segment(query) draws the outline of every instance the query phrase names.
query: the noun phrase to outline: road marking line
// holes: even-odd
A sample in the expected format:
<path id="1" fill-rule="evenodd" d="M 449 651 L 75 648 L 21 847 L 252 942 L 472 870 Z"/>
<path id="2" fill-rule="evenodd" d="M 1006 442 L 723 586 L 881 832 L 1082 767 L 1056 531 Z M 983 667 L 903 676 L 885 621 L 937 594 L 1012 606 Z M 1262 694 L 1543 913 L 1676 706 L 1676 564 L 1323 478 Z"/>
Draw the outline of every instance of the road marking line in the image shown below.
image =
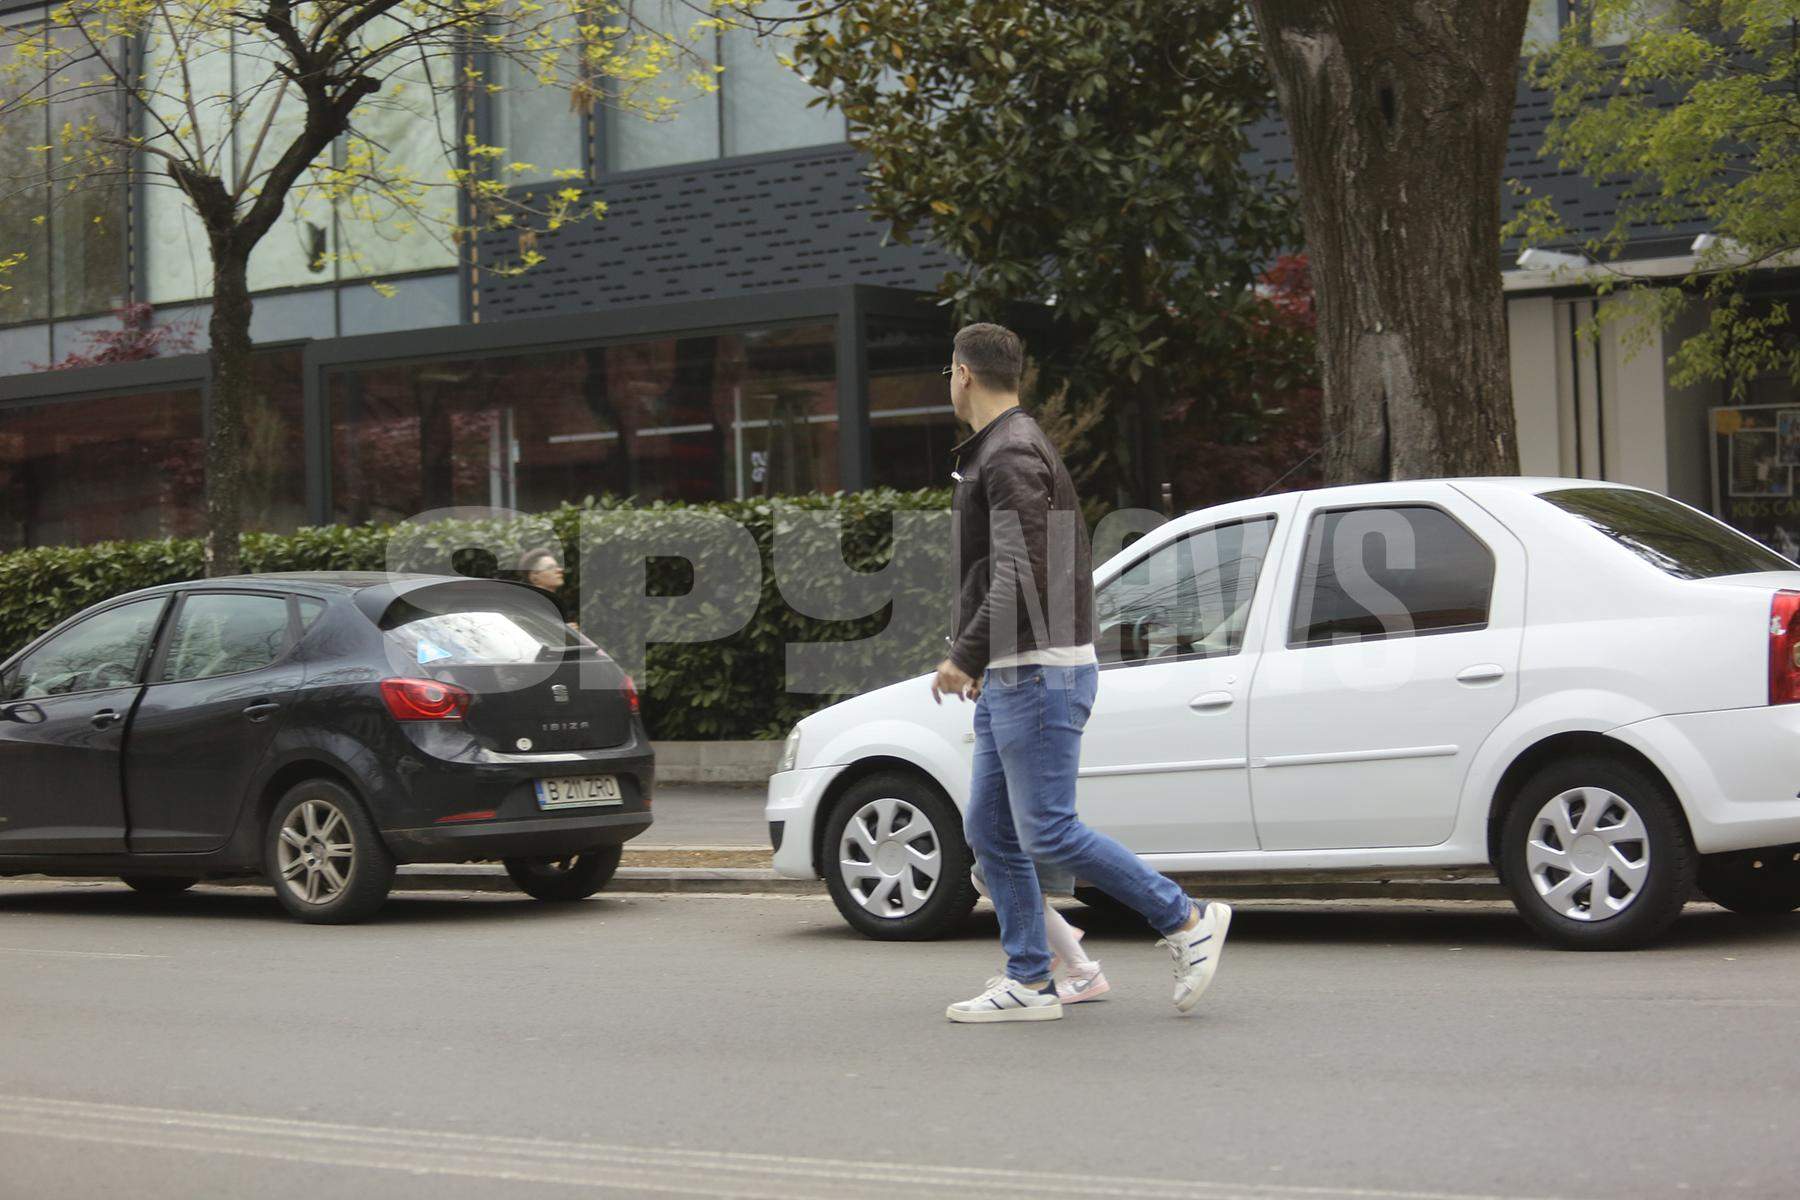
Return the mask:
<path id="1" fill-rule="evenodd" d="M 166 959 L 171 956 L 150 954 L 118 952 L 99 952 L 8 947 L 0 947 L 0 953 L 65 957 L 124 960 L 145 959 Z"/>
<path id="2" fill-rule="evenodd" d="M 935 1196 L 991 1196 L 997 1185 L 1054 1194 L 1164 1200 L 1521 1200 L 1450 1193 L 1064 1174 L 997 1168 L 941 1166 L 551 1140 L 440 1131 L 359 1126 L 315 1121 L 0 1095 L 0 1133 L 384 1170 L 760 1200 L 889 1196 L 929 1189 Z"/>

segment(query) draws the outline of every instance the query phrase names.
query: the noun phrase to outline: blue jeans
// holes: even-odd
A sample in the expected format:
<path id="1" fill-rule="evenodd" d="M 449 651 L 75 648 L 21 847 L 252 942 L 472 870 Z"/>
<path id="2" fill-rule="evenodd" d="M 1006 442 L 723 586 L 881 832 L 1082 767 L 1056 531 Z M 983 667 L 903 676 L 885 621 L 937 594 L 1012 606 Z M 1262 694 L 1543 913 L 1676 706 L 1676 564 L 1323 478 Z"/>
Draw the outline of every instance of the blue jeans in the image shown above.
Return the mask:
<path id="1" fill-rule="evenodd" d="M 1077 818 L 1075 800 L 1081 736 L 1097 692 L 1097 667 L 1028 666 L 987 670 L 974 714 L 975 745 L 970 800 L 965 817 L 965 836 L 983 871 L 998 917 L 1008 976 L 1022 982 L 1036 982 L 1050 976 L 1050 958 L 1043 921 L 1042 898 L 1034 860 L 1076 876 L 1141 914 L 1154 929 L 1166 935 L 1186 922 L 1193 903 L 1174 882 L 1156 872 L 1112 838 L 1094 832 Z"/>

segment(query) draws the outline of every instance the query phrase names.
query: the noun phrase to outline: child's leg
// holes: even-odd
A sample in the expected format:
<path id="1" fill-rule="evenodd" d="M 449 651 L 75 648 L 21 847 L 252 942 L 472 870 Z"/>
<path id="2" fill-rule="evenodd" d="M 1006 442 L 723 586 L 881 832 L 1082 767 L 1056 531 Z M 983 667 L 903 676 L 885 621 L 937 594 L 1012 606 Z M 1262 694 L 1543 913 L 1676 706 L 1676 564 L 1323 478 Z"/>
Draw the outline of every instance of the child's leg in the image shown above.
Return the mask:
<path id="1" fill-rule="evenodd" d="M 1046 898 L 1044 920 L 1049 947 L 1065 968 L 1083 969 L 1093 964 L 1083 950 L 1080 939 L 1083 933 L 1071 925 Z"/>

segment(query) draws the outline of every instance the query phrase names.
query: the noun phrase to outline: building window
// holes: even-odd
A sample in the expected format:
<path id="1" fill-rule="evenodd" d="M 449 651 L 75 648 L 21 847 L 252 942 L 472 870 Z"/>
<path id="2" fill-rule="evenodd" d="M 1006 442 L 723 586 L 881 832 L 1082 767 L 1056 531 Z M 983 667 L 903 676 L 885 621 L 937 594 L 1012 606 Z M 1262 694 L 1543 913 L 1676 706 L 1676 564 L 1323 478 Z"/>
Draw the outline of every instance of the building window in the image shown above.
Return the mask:
<path id="1" fill-rule="evenodd" d="M 679 0 L 652 0 L 631 6 L 635 21 L 685 48 L 658 79 L 614 89 L 615 104 L 607 110 L 605 147 L 607 167 L 616 172 L 710 159 L 720 155 L 720 108 L 717 93 L 696 84 L 695 77 L 710 76 L 717 85 L 718 46 L 716 36 L 710 32 L 693 33 L 701 13 Z M 667 100 L 667 110 L 653 117 L 620 105 L 654 109 Z"/>
<path id="2" fill-rule="evenodd" d="M 1523 42 L 1524 51 L 1527 55 L 1550 48 L 1556 43 L 1564 18 L 1565 0 L 1530 0 Z"/>
<path id="3" fill-rule="evenodd" d="M 870 316 L 865 323 L 869 373 L 870 453 L 873 485 L 907 490 L 949 486 L 951 450 L 966 432 L 949 402 L 948 385 L 940 370 L 950 361 L 954 327 L 934 322 Z"/>
<path id="4" fill-rule="evenodd" d="M 332 425 L 333 515 L 339 522 L 392 521 L 441 507 L 485 504 L 532 512 L 607 494 L 647 500 L 704 500 L 839 488 L 834 338 L 831 325 L 809 325 L 460 360 L 347 368 L 332 374 L 327 385 Z"/>
<path id="5" fill-rule="evenodd" d="M 635 19 L 688 47 L 677 66 L 635 91 L 635 103 L 654 107 L 663 97 L 671 102 L 666 113 L 653 117 L 615 107 L 607 111 L 604 142 L 606 169 L 625 171 L 843 141 L 846 131 L 841 112 L 807 105 L 818 93 L 782 61 L 788 40 L 780 25 L 763 38 L 741 27 L 689 36 L 701 12 L 681 0 L 656 0 L 636 7 Z M 766 0 L 755 10 L 761 18 L 791 18 L 798 14 L 799 0 Z M 693 75 L 712 76 L 717 92 L 694 85 Z"/>
<path id="6" fill-rule="evenodd" d="M 199 536 L 204 526 L 204 474 L 201 395 L 198 387 L 160 392 L 87 399 L 32 402 L 0 408 L 0 552 L 41 545 L 79 545 L 100 541 Z M 244 415 L 242 512 L 247 531 L 290 532 L 306 523 L 300 352 L 289 350 L 257 354 L 254 364 L 255 385 Z"/>
<path id="7" fill-rule="evenodd" d="M 107 540 L 197 536 L 203 528 L 203 450 L 200 392 L 191 390 L 0 408 L 0 552 L 40 545 L 78 545 Z"/>
<path id="8" fill-rule="evenodd" d="M 837 491 L 840 487 L 835 347 L 830 326 L 751 331 L 730 339 L 737 360 L 732 366 L 737 497 L 746 497 Z"/>
<path id="9" fill-rule="evenodd" d="M 246 530 L 288 533 L 312 522 L 306 506 L 305 455 L 301 452 L 305 439 L 302 356 L 298 348 L 257 353 L 254 360 L 252 394 L 244 406 L 242 520 Z"/>
<path id="10" fill-rule="evenodd" d="M 147 153 L 142 157 L 141 275 L 143 297 L 153 304 L 189 300 L 209 294 L 211 273 L 208 239 L 196 212 L 154 155 Z M 227 34 L 210 39 L 191 38 L 182 44 L 187 54 L 179 58 L 166 38 L 147 37 L 143 54 L 148 89 L 155 95 L 154 114 L 145 117 L 147 128 L 194 126 L 193 137 L 212 147 L 222 147 L 230 133 L 224 101 L 231 93 L 232 57 Z M 252 254 L 251 269 L 258 285 L 266 285 L 265 261 L 278 254 L 292 216 L 285 210 L 281 223 Z M 181 99 L 184 78 L 195 99 L 194 120 L 186 117 Z"/>
<path id="11" fill-rule="evenodd" d="M 0 78 L 0 103 L 35 94 L 51 102 L 13 111 L 0 127 L 0 242 L 0 258 L 23 252 L 26 259 L 3 279 L 10 289 L 0 292 L 0 323 L 90 315 L 116 308 L 126 301 L 126 187 L 122 176 L 90 171 L 76 178 L 64 175 L 66 155 L 84 156 L 96 136 L 118 136 L 123 124 L 123 101 L 116 89 L 94 85 L 108 77 L 79 31 L 0 25 L 0 58 L 15 61 L 22 42 L 34 42 L 42 75 Z"/>
<path id="12" fill-rule="evenodd" d="M 433 72 L 444 68 L 410 61 L 393 69 L 379 93 L 359 106 L 353 135 L 378 147 L 382 161 L 393 171 L 430 184 L 422 218 L 364 190 L 334 201 L 312 189 L 307 176 L 290 192 L 279 219 L 252 252 L 248 277 L 253 292 L 453 267 L 457 258 L 450 241 L 456 202 L 445 182 L 454 130 L 453 102 L 433 87 Z M 191 124 L 175 74 L 182 71 L 196 99 L 194 109 L 205 145 L 221 147 L 216 166 L 230 187 L 238 177 L 258 178 L 295 137 L 305 121 L 304 105 L 288 90 L 268 86 L 282 55 L 260 39 L 221 33 L 215 38 L 183 36 L 179 61 L 164 38 L 147 38 L 143 59 L 159 111 L 142 129 L 153 146 L 163 122 L 178 128 Z M 141 270 L 143 295 L 154 305 L 204 298 L 211 293 L 211 260 L 206 233 L 190 201 L 172 182 L 154 154 L 146 153 L 140 163 L 143 196 Z M 393 31 L 374 21 L 362 36 L 376 39 Z M 246 104 L 241 119 L 230 119 L 234 103 Z M 341 161 L 345 151 L 341 142 L 330 151 Z M 267 106 L 280 102 L 271 122 Z"/>
<path id="13" fill-rule="evenodd" d="M 720 78 L 723 119 L 723 154 L 733 156 L 804 147 L 842 141 L 846 135 L 843 113 L 822 104 L 808 107 L 821 94 L 782 59 L 791 57 L 781 25 L 760 39 L 752 30 L 739 27 L 728 28 L 720 38 L 721 62 L 725 69 Z M 800 0 L 763 0 L 754 11 L 762 19 L 797 18 Z"/>
<path id="14" fill-rule="evenodd" d="M 543 64 L 503 57 L 491 66 L 491 82 L 502 89 L 492 97 L 493 143 L 506 150 L 502 161 L 510 167 L 502 173 L 508 183 L 535 184 L 568 177 L 558 173 L 573 171 L 588 174 L 587 147 L 590 136 L 589 114 L 574 103 L 569 88 L 540 81 Z M 556 42 L 575 36 L 573 14 L 563 14 L 545 22 L 543 33 L 554 48 Z M 564 49 L 555 52 L 562 61 L 549 69 L 566 74 L 576 50 Z M 525 169 L 510 170 L 512 164 Z"/>

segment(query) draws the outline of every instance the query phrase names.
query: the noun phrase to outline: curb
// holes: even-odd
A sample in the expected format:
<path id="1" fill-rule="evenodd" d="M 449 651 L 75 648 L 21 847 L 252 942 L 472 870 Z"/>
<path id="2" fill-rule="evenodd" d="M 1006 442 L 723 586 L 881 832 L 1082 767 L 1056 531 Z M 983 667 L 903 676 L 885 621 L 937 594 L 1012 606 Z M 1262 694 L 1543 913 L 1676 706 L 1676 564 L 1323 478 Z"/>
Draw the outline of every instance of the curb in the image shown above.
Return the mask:
<path id="1" fill-rule="evenodd" d="M 700 783 L 766 787 L 768 779 L 776 770 L 784 742 L 779 740 L 734 740 L 730 741 L 653 741 L 651 745 L 656 757 L 657 782 L 687 784 Z"/>
<path id="2" fill-rule="evenodd" d="M 1490 879 L 1454 880 L 1225 881 L 1201 875 L 1177 874 L 1172 877 L 1192 896 L 1226 900 L 1315 901 L 1509 901 L 1505 887 Z M 704 894 L 734 896 L 827 896 L 824 881 L 784 878 L 768 868 L 715 866 L 711 867 L 621 866 L 604 894 Z M 520 893 L 500 865 L 491 863 L 402 865 L 398 870 L 393 890 L 403 892 Z M 29 882 L 96 882 L 100 877 L 57 877 L 30 874 L 0 879 L 0 883 Z M 260 877 L 209 879 L 204 886 L 268 888 L 268 882 Z"/>
<path id="3" fill-rule="evenodd" d="M 1371 881 L 1345 880 L 1329 882 L 1221 881 L 1201 875 L 1177 874 L 1172 877 L 1193 895 L 1222 899 L 1301 900 L 1493 901 L 1509 899 L 1503 886 L 1492 880 L 1443 881 L 1417 880 Z M 784 878 L 768 868 L 714 867 L 621 866 L 607 893 L 706 893 L 740 895 L 826 895 L 824 881 Z M 486 892 L 512 892 L 517 890 L 500 866 L 493 864 L 443 864 L 400 867 L 395 890 Z"/>

